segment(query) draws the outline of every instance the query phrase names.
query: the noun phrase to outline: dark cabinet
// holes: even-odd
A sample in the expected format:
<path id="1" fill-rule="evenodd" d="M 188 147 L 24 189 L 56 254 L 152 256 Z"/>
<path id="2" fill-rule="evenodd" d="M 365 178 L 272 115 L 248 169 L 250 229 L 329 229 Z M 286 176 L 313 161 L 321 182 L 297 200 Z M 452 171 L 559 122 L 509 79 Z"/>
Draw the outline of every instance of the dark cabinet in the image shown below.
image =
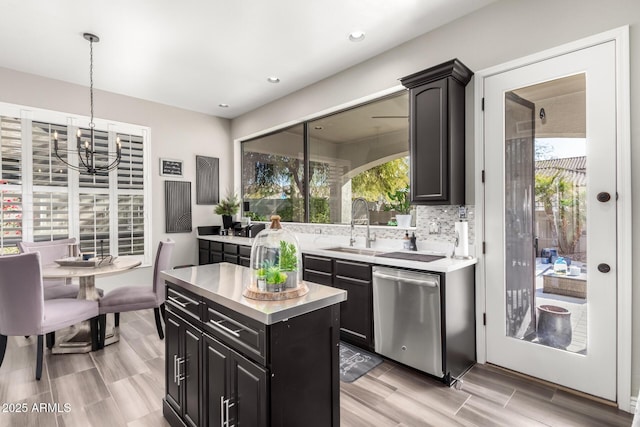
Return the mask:
<path id="1" fill-rule="evenodd" d="M 204 406 L 206 425 L 213 427 L 232 425 L 246 425 L 258 427 L 266 427 L 268 418 L 267 409 L 267 373 L 265 369 L 250 361 L 209 335 L 204 334 L 203 375 L 205 379 L 205 386 L 203 390 L 203 402 L 210 402 Z"/>
<path id="2" fill-rule="evenodd" d="M 347 291 L 347 300 L 341 303 L 341 325 L 340 330 L 342 339 L 364 348 L 374 349 L 373 336 L 373 323 L 372 280 L 370 264 L 336 259 L 334 263 L 335 272 L 333 286 Z"/>
<path id="3" fill-rule="evenodd" d="M 373 332 L 373 314 L 371 264 L 303 254 L 303 279 L 309 281 L 339 288 L 347 291 L 347 300 L 340 304 L 340 333 L 341 339 L 363 348 L 374 349 Z"/>
<path id="4" fill-rule="evenodd" d="M 453 205 L 465 203 L 465 87 L 473 74 L 460 60 L 455 59 L 450 61 L 405 77 L 400 79 L 403 85 L 409 89 L 410 108 L 410 183 L 411 201 L 415 204 Z"/>
<path id="5" fill-rule="evenodd" d="M 339 357 L 338 353 L 340 310 L 337 304 L 269 325 L 265 324 L 206 298 L 197 296 L 172 283 L 167 283 L 166 350 L 166 394 L 163 403 L 163 414 L 171 426 L 253 426 L 257 427 L 302 425 L 312 427 L 339 426 Z"/>
<path id="6" fill-rule="evenodd" d="M 180 416 L 187 426 L 200 426 L 200 385 L 201 375 L 200 370 L 201 338 L 201 331 L 177 315 L 168 310 L 166 318 L 166 369 L 167 401 Z"/>
<path id="7" fill-rule="evenodd" d="M 303 255 L 303 280 L 321 284 L 329 286 L 333 286 L 333 268 L 332 266 L 333 262 L 331 258 L 322 257 L 304 254 Z"/>
<path id="8" fill-rule="evenodd" d="M 251 247 L 237 244 L 199 239 L 198 245 L 199 249 L 199 265 L 226 262 L 245 266 L 249 266 L 250 260 L 250 255 Z"/>

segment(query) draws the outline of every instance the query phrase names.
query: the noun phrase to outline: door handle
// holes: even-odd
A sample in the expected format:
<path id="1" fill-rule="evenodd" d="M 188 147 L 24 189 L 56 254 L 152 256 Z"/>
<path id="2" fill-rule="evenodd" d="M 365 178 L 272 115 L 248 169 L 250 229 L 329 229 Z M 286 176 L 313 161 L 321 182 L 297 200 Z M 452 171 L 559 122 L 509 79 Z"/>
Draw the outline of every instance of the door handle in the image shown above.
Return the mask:
<path id="1" fill-rule="evenodd" d="M 599 271 L 602 273 L 606 273 L 610 272 L 611 268 L 608 264 L 604 263 L 600 263 L 597 267 L 598 271 Z"/>
<path id="2" fill-rule="evenodd" d="M 601 192 L 597 194 L 597 200 L 604 203 L 609 201 L 611 198 L 611 197 L 610 193 L 606 192 Z"/>

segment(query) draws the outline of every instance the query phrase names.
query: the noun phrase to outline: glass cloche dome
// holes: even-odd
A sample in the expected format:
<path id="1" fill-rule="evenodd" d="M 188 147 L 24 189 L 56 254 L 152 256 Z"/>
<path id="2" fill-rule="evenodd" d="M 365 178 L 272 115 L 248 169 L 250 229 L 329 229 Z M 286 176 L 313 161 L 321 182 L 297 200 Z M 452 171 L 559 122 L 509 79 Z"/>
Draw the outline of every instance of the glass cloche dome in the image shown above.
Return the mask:
<path id="1" fill-rule="evenodd" d="M 271 225 L 269 229 L 263 230 L 257 234 L 252 246 L 250 264 L 251 274 L 250 283 L 246 284 L 243 293 L 245 297 L 262 300 L 279 300 L 298 297 L 307 293 L 308 289 L 302 280 L 302 259 L 297 239 L 293 233 L 280 227 L 280 216 L 274 215 L 271 219 Z"/>

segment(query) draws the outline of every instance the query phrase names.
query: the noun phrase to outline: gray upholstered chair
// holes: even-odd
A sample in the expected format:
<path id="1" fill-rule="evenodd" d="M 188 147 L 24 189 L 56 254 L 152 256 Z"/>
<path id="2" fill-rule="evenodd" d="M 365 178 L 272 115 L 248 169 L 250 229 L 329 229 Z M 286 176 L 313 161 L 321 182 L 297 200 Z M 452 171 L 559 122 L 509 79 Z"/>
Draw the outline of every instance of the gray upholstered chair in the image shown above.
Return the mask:
<path id="1" fill-rule="evenodd" d="M 74 253 L 78 253 L 78 247 L 75 238 L 68 238 L 59 240 L 39 242 L 18 242 L 18 247 L 21 253 L 39 252 L 42 265 L 53 264 L 56 260 L 70 256 L 70 251 Z M 79 291 L 79 286 L 71 284 L 71 279 L 43 279 L 44 291 L 44 300 L 63 298 L 76 298 Z M 103 291 L 97 288 L 98 294 L 103 295 Z"/>
<path id="2" fill-rule="evenodd" d="M 106 314 L 110 313 L 114 313 L 115 319 L 115 326 L 119 327 L 119 313 L 124 312 L 133 311 L 153 308 L 157 330 L 160 339 L 164 339 L 161 317 L 164 318 L 165 314 L 164 304 L 165 300 L 165 293 L 162 279 L 158 276 L 160 271 L 169 269 L 169 263 L 175 242 L 168 240 L 160 242 L 158 248 L 154 265 L 153 278 L 153 283 L 145 286 L 133 285 L 119 287 L 109 292 L 99 300 L 100 324 L 100 346 L 104 346 L 106 323 Z"/>
<path id="3" fill-rule="evenodd" d="M 4 358 L 8 336 L 24 336 L 37 335 L 37 350 L 36 379 L 40 381 L 42 370 L 43 346 L 43 336 L 47 334 L 47 345 L 50 349 L 53 345 L 53 333 L 57 330 L 91 319 L 91 327 L 92 341 L 96 350 L 98 343 L 98 302 L 94 301 L 65 298 L 60 298 L 44 301 L 43 286 L 40 259 L 40 254 L 36 252 L 16 255 L 6 255 L 0 257 L 0 366 Z"/>

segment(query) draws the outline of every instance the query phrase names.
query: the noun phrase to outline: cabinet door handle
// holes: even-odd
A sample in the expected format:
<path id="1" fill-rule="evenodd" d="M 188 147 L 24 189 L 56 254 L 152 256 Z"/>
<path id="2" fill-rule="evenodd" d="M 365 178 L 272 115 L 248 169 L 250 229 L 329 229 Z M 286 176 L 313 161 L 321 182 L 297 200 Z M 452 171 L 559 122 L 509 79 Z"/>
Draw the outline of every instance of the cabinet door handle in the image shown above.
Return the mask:
<path id="1" fill-rule="evenodd" d="M 173 382 L 179 385 L 180 385 L 180 359 L 177 354 L 173 354 Z"/>
<path id="2" fill-rule="evenodd" d="M 177 356 L 178 355 L 174 354 L 174 367 L 173 371 L 174 375 L 173 382 L 177 384 Z"/>
<path id="3" fill-rule="evenodd" d="M 180 301 L 176 298 L 171 296 L 168 296 L 167 299 L 171 302 L 183 308 L 186 308 L 190 303 L 191 302 L 184 303 Z"/>
<path id="4" fill-rule="evenodd" d="M 233 330 L 221 324 L 227 320 L 221 320 L 217 321 L 211 320 L 208 322 L 213 326 L 217 327 L 223 331 L 228 333 L 238 338 L 240 338 L 240 334 L 238 333 L 243 329 Z"/>
<path id="5" fill-rule="evenodd" d="M 224 410 L 225 406 L 225 402 L 224 397 L 222 394 L 220 397 L 220 425 L 221 427 L 225 427 L 226 424 L 225 419 L 225 412 Z"/>
<path id="6" fill-rule="evenodd" d="M 185 364 L 184 366 L 186 366 L 185 362 L 186 362 L 186 358 L 178 358 L 177 361 L 177 384 L 180 385 L 181 381 L 185 379 L 187 375 L 183 373 L 180 368 L 181 364 Z"/>
<path id="7" fill-rule="evenodd" d="M 231 398 L 225 400 L 225 411 L 226 423 L 227 427 L 235 427 L 235 423 L 234 425 L 229 425 L 230 422 L 229 417 L 229 407 L 235 405 L 230 403 Z"/>

